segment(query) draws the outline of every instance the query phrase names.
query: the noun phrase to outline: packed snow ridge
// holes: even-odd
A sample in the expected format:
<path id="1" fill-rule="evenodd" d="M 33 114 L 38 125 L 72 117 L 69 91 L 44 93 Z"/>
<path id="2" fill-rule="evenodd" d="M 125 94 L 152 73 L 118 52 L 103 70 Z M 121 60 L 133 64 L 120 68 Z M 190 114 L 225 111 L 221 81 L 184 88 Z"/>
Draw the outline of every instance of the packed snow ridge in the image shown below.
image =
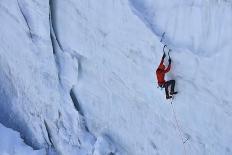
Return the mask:
<path id="1" fill-rule="evenodd" d="M 0 155 L 46 155 L 171 155 L 190 154 L 195 155 L 232 154 L 232 133 L 231 129 L 232 119 L 232 98 L 230 94 L 232 90 L 229 85 L 232 81 L 232 73 L 228 68 L 231 62 L 232 38 L 232 0 L 226 0 L 130 0 L 43 0 L 1 0 L 0 5 L 0 76 Z M 154 72 L 162 55 L 163 44 L 167 44 L 172 50 L 171 55 L 173 63 L 171 71 L 166 79 L 176 79 L 176 87 L 179 92 L 172 104 L 164 98 L 164 92 L 157 88 Z M 160 36 L 165 32 L 164 42 L 160 43 Z"/>

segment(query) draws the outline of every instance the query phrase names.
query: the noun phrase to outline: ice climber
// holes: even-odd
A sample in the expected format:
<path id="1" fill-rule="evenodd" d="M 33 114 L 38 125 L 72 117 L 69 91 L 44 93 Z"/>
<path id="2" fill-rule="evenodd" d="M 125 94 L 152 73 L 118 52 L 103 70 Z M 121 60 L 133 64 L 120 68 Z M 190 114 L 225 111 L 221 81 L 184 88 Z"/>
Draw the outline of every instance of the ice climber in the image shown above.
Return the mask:
<path id="1" fill-rule="evenodd" d="M 167 68 L 165 66 L 163 63 L 164 63 L 164 60 L 166 56 L 165 52 L 162 57 L 161 61 L 156 71 L 156 74 L 159 87 L 164 88 L 165 88 L 166 98 L 167 99 L 169 99 L 173 97 L 171 96 L 178 93 L 175 90 L 174 92 L 175 84 L 175 80 L 173 80 L 165 81 L 165 74 L 169 72 L 171 68 L 171 59 L 169 55 L 169 64 Z M 171 86 L 171 90 L 169 92 L 169 86 Z"/>

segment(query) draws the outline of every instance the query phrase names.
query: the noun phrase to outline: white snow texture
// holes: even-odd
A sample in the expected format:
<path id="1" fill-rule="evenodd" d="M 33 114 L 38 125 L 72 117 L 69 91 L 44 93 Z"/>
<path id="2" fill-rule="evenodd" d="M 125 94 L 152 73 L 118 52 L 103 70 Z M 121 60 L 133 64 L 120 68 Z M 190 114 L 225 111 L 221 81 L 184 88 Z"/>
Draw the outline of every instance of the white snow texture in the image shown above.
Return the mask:
<path id="1" fill-rule="evenodd" d="M 0 139 L 0 155 L 136 155 L 232 155 L 232 99 L 231 93 L 232 73 L 230 68 L 232 44 L 232 0 L 227 0 L 0 0 L 0 7 Z M 166 100 L 164 91 L 157 88 L 155 71 L 160 62 L 164 43 L 171 49 L 172 67 L 170 72 L 166 75 L 166 80 L 175 79 L 178 93 L 170 105 L 171 100 Z M 163 42 L 159 42 L 164 31 Z"/>

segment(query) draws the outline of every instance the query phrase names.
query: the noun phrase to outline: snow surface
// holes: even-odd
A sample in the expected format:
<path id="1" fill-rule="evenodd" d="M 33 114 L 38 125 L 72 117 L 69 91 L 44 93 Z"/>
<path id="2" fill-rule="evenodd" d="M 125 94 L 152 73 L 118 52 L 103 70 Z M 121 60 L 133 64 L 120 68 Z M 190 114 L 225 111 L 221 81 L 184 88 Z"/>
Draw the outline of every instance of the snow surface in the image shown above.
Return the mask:
<path id="1" fill-rule="evenodd" d="M 232 98 L 230 94 L 232 90 L 229 86 L 232 81 L 232 74 L 230 70 L 232 31 L 230 27 L 232 23 L 232 1 L 214 0 L 100 0 L 43 0 L 1 0 L 0 5 L 0 75 L 0 122 L 5 126 L 18 131 L 26 144 L 30 146 L 35 150 L 41 149 L 40 154 L 45 154 L 80 155 L 116 155 L 120 154 L 137 155 L 165 155 L 176 154 L 207 155 L 232 154 L 232 133 L 231 129 L 232 119 Z M 166 79 L 176 79 L 178 92 L 171 106 L 164 96 L 164 92 L 158 89 L 154 73 L 162 55 L 162 44 L 159 39 L 165 30 L 165 41 L 172 50 L 171 56 L 173 60 L 172 70 Z M 25 145 L 15 133 L 11 138 L 11 130 L 1 126 L 0 130 L 9 132 L 9 144 L 1 147 L 0 154 L 6 153 L 10 154 L 9 145 L 13 145 L 22 144 L 22 147 L 15 147 L 15 153 L 31 151 L 38 153 Z M 19 141 L 15 143 L 10 143 L 16 136 Z M 182 144 L 186 138 L 190 139 Z M 179 129 L 176 123 L 177 118 Z"/>
<path id="2" fill-rule="evenodd" d="M 16 132 L 3 126 L 4 125 L 0 124 L 0 137 L 1 135 L 0 142 L 0 154 L 3 155 L 38 155 L 45 155 L 45 150 L 34 150 L 30 147 L 24 144 L 22 139 L 20 137 L 19 133 Z"/>

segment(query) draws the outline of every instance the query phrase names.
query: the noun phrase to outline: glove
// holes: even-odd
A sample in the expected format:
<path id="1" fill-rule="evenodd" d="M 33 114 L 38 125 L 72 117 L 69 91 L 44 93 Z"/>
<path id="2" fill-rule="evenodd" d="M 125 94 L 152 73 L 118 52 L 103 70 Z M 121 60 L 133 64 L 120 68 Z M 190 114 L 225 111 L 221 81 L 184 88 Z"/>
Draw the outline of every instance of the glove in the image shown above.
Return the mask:
<path id="1" fill-rule="evenodd" d="M 162 57 L 163 60 L 166 56 L 165 52 Z"/>
<path id="2" fill-rule="evenodd" d="M 168 62 L 169 60 L 169 64 L 171 64 L 171 58 L 169 58 Z"/>

